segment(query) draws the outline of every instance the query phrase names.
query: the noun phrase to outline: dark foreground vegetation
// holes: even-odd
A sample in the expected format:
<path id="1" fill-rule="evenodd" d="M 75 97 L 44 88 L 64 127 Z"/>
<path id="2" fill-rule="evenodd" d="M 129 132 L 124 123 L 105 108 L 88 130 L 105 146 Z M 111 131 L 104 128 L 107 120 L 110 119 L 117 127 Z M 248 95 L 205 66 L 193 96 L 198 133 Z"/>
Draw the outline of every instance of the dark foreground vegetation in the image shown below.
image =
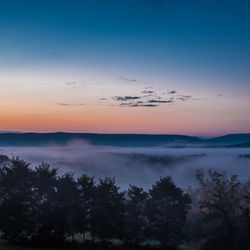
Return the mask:
<path id="1" fill-rule="evenodd" d="M 89 249 L 150 249 L 154 248 L 175 249 L 181 245 L 195 244 L 202 250 L 241 250 L 249 249 L 250 243 L 250 182 L 240 183 L 237 176 L 228 177 L 223 173 L 210 171 L 206 177 L 202 171 L 197 171 L 198 188 L 185 190 L 177 187 L 170 176 L 163 177 L 153 185 L 148 192 L 139 187 L 131 185 L 127 191 L 120 191 L 113 178 L 107 178 L 95 181 L 94 177 L 83 175 L 79 178 L 75 179 L 72 173 L 67 173 L 62 176 L 57 175 L 57 170 L 44 163 L 32 169 L 28 163 L 18 158 L 14 158 L 0 166 L 0 225 L 1 239 L 7 243 L 19 245 L 74 247 Z"/>

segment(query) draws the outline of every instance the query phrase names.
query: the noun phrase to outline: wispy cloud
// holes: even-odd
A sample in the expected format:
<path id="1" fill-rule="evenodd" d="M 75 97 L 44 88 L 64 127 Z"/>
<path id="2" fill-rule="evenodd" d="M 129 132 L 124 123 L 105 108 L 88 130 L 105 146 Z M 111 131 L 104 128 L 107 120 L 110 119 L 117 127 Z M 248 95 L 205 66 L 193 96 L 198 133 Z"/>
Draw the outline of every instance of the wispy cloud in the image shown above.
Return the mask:
<path id="1" fill-rule="evenodd" d="M 155 92 L 151 90 L 144 90 L 140 93 L 145 94 L 154 94 Z"/>
<path id="2" fill-rule="evenodd" d="M 57 105 L 64 106 L 75 106 L 73 104 L 65 103 L 56 103 Z"/>
<path id="3" fill-rule="evenodd" d="M 178 100 L 185 101 L 189 100 L 192 96 L 188 95 L 177 95 L 179 96 L 178 99 Z"/>
<path id="4" fill-rule="evenodd" d="M 56 105 L 63 106 L 82 106 L 86 104 L 83 103 L 74 104 L 68 103 L 56 103 Z"/>
<path id="5" fill-rule="evenodd" d="M 158 100 L 152 99 L 154 100 L 149 100 L 148 103 L 172 103 L 175 101 L 171 100 Z"/>
<path id="6" fill-rule="evenodd" d="M 120 95 L 112 96 L 111 94 L 102 96 L 95 96 L 95 102 L 82 103 L 78 104 L 63 103 L 57 103 L 57 105 L 66 106 L 78 106 L 91 104 L 98 105 L 103 105 L 123 107 L 156 107 L 161 106 L 165 104 L 173 105 L 177 103 L 188 101 L 204 101 L 208 98 L 198 97 L 193 97 L 192 95 L 182 94 L 174 89 L 170 88 L 163 88 L 155 87 L 149 83 L 149 85 L 141 84 L 138 80 L 131 78 L 122 76 L 116 79 L 120 81 L 127 83 L 137 83 L 129 86 L 130 93 L 129 91 L 127 95 Z M 75 81 L 71 81 L 64 83 L 75 93 L 79 89 L 87 85 L 92 85 L 101 84 L 100 82 L 86 83 L 79 82 Z M 128 87 L 124 85 L 120 88 L 126 88 L 126 92 Z M 219 93 L 218 96 L 222 96 Z"/>
<path id="7" fill-rule="evenodd" d="M 174 94 L 178 92 L 174 90 L 173 90 L 171 91 L 169 91 L 168 94 Z"/>
<path id="8" fill-rule="evenodd" d="M 119 77 L 118 80 L 128 83 L 135 83 L 138 81 L 135 79 L 125 77 L 121 76 L 123 77 Z"/>
<path id="9" fill-rule="evenodd" d="M 159 105 L 153 104 L 144 104 L 140 106 L 144 107 L 157 107 Z"/>
<path id="10" fill-rule="evenodd" d="M 117 101 L 121 101 L 136 100 L 142 98 L 138 96 L 116 96 L 112 98 Z"/>
<path id="11" fill-rule="evenodd" d="M 121 103 L 120 106 L 123 107 L 156 107 L 159 105 L 153 104 L 146 104 L 142 102 L 137 102 L 135 103 Z"/>

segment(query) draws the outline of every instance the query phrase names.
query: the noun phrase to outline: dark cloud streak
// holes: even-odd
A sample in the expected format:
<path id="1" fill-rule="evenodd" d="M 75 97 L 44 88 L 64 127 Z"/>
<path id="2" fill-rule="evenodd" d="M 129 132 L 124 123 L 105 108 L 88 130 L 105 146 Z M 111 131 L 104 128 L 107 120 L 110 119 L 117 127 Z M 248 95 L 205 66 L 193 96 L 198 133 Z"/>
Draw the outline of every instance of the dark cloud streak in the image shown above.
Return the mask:
<path id="1" fill-rule="evenodd" d="M 121 101 L 136 100 L 142 98 L 138 96 L 116 96 L 112 98 L 117 101 Z"/>
<path id="2" fill-rule="evenodd" d="M 156 107 L 159 105 L 153 104 L 146 104 L 142 102 L 138 102 L 136 103 L 121 103 L 120 106 L 123 107 Z"/>
<path id="3" fill-rule="evenodd" d="M 64 106 L 75 106 L 73 104 L 65 103 L 56 103 L 57 105 Z"/>
<path id="4" fill-rule="evenodd" d="M 154 94 L 156 92 L 149 90 L 144 90 L 140 93 L 145 94 Z"/>
<path id="5" fill-rule="evenodd" d="M 189 95 L 179 95 L 178 100 L 185 101 L 189 100 L 189 99 L 193 97 Z"/>
<path id="6" fill-rule="evenodd" d="M 178 92 L 174 90 L 173 90 L 171 91 L 169 91 L 168 94 L 174 94 Z"/>
<path id="7" fill-rule="evenodd" d="M 149 100 L 148 103 L 172 103 L 175 101 L 171 100 Z"/>

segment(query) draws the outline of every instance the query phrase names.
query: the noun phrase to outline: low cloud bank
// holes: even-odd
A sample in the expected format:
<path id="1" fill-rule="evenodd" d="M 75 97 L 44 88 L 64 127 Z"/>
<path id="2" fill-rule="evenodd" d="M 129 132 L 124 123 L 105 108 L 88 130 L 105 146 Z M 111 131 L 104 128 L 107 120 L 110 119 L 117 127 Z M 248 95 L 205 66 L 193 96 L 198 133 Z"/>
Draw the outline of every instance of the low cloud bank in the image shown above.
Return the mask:
<path id="1" fill-rule="evenodd" d="M 84 141 L 73 141 L 64 146 L 34 147 L 4 147 L 0 148 L 0 154 L 5 154 L 10 157 L 17 156 L 31 163 L 33 168 L 34 167 L 44 161 L 59 169 L 58 170 L 60 175 L 68 171 L 75 173 L 75 177 L 79 176 L 83 173 L 96 177 L 96 179 L 108 176 L 116 178 L 117 183 L 122 189 L 126 189 L 129 184 L 135 184 L 146 188 L 150 188 L 152 184 L 162 176 L 171 175 L 177 184 L 183 187 L 196 185 L 195 174 L 196 169 L 201 168 L 205 170 L 212 169 L 222 171 L 226 171 L 228 175 L 237 174 L 242 181 L 248 180 L 250 173 L 250 158 L 246 157 L 239 157 L 239 155 L 245 155 L 249 154 L 249 149 L 213 148 L 166 148 L 162 147 L 144 148 L 129 148 L 101 146 L 94 146 Z"/>

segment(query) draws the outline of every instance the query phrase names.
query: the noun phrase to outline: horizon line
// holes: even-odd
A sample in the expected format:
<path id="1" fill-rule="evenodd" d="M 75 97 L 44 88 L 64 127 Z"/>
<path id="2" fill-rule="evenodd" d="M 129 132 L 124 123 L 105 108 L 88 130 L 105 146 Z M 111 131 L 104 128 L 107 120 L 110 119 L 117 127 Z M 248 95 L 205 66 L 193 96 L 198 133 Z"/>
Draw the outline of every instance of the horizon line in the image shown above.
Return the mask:
<path id="1" fill-rule="evenodd" d="M 192 135 L 188 134 L 168 133 L 123 133 L 119 133 L 111 132 L 113 133 L 103 132 L 84 132 L 64 131 L 16 131 L 2 130 L 1 129 L 0 134 L 61 134 L 84 134 L 103 135 L 142 135 L 163 136 L 167 135 L 172 136 L 185 136 L 203 138 L 207 138 L 220 137 L 230 135 L 246 135 L 250 134 L 250 132 L 248 133 L 244 133 L 240 132 L 236 133 L 225 133 L 218 135 Z"/>

